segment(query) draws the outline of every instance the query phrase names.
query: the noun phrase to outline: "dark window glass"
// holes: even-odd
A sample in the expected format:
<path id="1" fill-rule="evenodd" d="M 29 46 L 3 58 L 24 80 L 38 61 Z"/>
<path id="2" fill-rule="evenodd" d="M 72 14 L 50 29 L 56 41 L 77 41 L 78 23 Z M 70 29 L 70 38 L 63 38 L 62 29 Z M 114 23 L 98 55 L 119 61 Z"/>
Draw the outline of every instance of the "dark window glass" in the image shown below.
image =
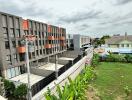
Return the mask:
<path id="1" fill-rule="evenodd" d="M 9 41 L 5 41 L 5 48 L 8 49 L 10 48 Z"/>

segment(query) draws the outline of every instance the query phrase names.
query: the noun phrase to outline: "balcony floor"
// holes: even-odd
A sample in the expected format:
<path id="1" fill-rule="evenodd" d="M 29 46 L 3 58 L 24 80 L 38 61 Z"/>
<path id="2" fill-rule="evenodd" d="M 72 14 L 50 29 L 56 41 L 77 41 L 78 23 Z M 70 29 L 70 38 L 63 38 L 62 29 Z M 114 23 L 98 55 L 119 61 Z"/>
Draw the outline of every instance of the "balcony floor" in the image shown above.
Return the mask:
<path id="1" fill-rule="evenodd" d="M 74 60 L 74 58 L 62 57 L 60 57 L 59 60 Z"/>
<path id="2" fill-rule="evenodd" d="M 50 70 L 55 71 L 55 63 L 47 63 L 47 64 L 40 66 L 39 69 Z M 57 64 L 57 69 L 59 69 L 65 65 Z"/>
<path id="3" fill-rule="evenodd" d="M 27 75 L 28 77 L 27 73 L 23 73 L 25 74 L 22 74 L 13 78 L 9 79 L 13 81 L 14 81 L 18 82 L 16 81 L 27 84 L 28 82 L 28 80 Z M 30 79 L 31 85 L 32 85 L 38 82 L 44 78 L 44 77 L 32 74 L 30 74 Z"/>

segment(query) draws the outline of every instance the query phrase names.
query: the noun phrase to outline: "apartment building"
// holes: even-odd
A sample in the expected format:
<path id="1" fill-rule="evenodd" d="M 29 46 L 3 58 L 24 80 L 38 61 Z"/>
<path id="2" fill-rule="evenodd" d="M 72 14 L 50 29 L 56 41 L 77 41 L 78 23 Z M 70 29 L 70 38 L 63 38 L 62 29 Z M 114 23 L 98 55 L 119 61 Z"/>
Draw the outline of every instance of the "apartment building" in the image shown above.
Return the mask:
<path id="1" fill-rule="evenodd" d="M 82 50 L 84 47 L 89 45 L 90 43 L 90 37 L 88 36 L 86 36 L 78 34 L 74 34 L 73 36 L 74 50 Z"/>
<path id="2" fill-rule="evenodd" d="M 29 51 L 30 67 L 38 66 L 46 63 L 49 62 L 49 57 L 53 55 L 61 53 L 65 51 L 66 51 L 66 29 L 51 25 L 47 25 L 46 23 L 36 21 L 29 19 L 25 20 L 21 17 L 5 13 L 1 12 L 0 13 L 0 76 L 4 77 L 7 79 L 9 79 L 19 75 L 25 73 L 27 68 L 26 69 L 25 54 L 26 50 L 24 41 L 23 40 L 23 36 L 28 35 L 35 35 L 36 37 L 35 41 L 32 41 L 29 45 Z"/>

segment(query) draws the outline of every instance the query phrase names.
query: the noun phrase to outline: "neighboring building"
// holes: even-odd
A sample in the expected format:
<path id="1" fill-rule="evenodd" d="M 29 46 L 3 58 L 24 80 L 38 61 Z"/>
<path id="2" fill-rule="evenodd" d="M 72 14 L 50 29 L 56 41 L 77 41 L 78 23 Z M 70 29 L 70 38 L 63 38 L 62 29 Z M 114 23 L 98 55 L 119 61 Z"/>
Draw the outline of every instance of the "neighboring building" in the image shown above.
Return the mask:
<path id="1" fill-rule="evenodd" d="M 0 75 L 5 78 L 8 79 L 15 77 L 26 72 L 26 68 L 25 55 L 26 49 L 21 39 L 24 35 L 37 35 L 36 40 L 32 43 L 32 47 L 29 48 L 29 53 L 30 65 L 31 67 L 38 66 L 43 63 L 43 64 L 48 62 L 49 60 L 49 56 L 50 56 L 61 53 L 65 51 L 66 51 L 66 29 L 51 25 L 48 25 L 42 22 L 34 21 L 29 19 L 27 20 L 22 19 L 22 17 L 20 17 L 13 15 L 1 12 L 0 13 Z"/>
<path id="2" fill-rule="evenodd" d="M 73 38 L 73 34 L 66 34 L 67 47 L 67 49 L 74 49 Z"/>
<path id="3" fill-rule="evenodd" d="M 124 53 L 122 52 L 127 53 L 132 53 L 132 35 L 127 35 L 127 34 L 126 32 L 124 36 L 116 35 L 112 36 L 111 38 L 107 39 L 105 44 L 108 50 L 110 49 L 110 51 L 115 52 Z"/>
<path id="4" fill-rule="evenodd" d="M 83 48 L 88 46 L 89 44 L 90 46 L 90 38 L 91 37 L 78 34 L 74 34 L 76 35 L 73 35 L 73 40 L 74 46 L 74 50 L 82 50 Z"/>

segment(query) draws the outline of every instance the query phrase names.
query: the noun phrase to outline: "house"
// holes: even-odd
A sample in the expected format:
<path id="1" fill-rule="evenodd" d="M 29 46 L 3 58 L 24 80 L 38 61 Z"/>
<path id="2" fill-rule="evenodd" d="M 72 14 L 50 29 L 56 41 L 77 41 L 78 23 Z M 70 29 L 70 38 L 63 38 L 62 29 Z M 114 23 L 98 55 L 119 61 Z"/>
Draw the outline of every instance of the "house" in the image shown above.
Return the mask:
<path id="1" fill-rule="evenodd" d="M 126 32 L 124 36 L 119 35 L 115 35 L 105 41 L 105 44 L 106 48 L 104 48 L 108 51 L 109 51 L 117 53 L 132 53 L 132 35 L 127 35 L 127 34 Z"/>

